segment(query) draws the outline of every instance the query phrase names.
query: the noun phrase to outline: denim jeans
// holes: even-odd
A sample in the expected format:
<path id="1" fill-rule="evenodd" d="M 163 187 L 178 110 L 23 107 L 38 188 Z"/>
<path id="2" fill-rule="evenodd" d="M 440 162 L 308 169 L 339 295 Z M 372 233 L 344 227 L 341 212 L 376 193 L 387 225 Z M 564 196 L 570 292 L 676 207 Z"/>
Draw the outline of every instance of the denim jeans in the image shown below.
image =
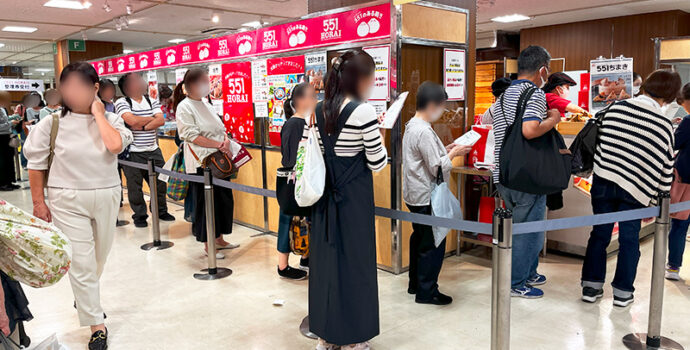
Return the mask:
<path id="1" fill-rule="evenodd" d="M 543 247 L 544 241 L 545 231 L 522 234 L 513 236 L 512 241 L 512 257 L 511 284 L 512 288 L 524 288 L 527 280 L 537 275 L 537 269 L 539 261 L 539 254 Z M 497 187 L 507 209 L 512 210 L 513 223 L 519 223 L 544 220 L 546 212 L 546 195 L 539 195 L 526 193 L 510 189 L 498 184 Z"/>
<path id="2" fill-rule="evenodd" d="M 614 278 L 612 284 L 615 296 L 628 297 L 635 291 L 633 284 L 635 279 L 640 255 L 639 246 L 639 233 L 641 225 L 641 219 L 619 222 L 619 232 L 618 236 L 619 246 L 617 264 Z M 605 281 L 607 256 L 606 250 L 611 240 L 614 223 L 593 226 L 588 243 L 582 270 L 582 286 L 601 289 Z M 591 190 L 591 197 L 593 212 L 597 214 L 636 209 L 645 207 L 616 183 L 599 177 L 595 173 Z"/>
<path id="3" fill-rule="evenodd" d="M 690 218 L 686 220 L 672 219 L 669 235 L 668 248 L 668 265 L 676 269 L 681 268 L 683 255 L 685 248 L 687 231 L 690 226 Z"/>
<path id="4" fill-rule="evenodd" d="M 289 233 L 290 226 L 293 216 L 287 215 L 280 211 L 279 218 L 278 236 L 277 243 L 277 248 L 278 252 L 283 253 L 291 253 L 290 244 L 290 231 Z"/>

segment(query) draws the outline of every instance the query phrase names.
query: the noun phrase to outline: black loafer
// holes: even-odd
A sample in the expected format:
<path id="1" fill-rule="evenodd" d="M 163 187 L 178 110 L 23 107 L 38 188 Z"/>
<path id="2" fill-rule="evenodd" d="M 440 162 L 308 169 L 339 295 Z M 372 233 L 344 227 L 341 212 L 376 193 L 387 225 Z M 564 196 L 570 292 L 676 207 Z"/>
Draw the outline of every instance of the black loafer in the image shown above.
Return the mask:
<path id="1" fill-rule="evenodd" d="M 414 288 L 410 287 L 408 287 L 407 293 L 411 295 L 415 295 L 417 292 L 418 291 Z"/>
<path id="2" fill-rule="evenodd" d="M 421 304 L 443 305 L 447 305 L 452 303 L 452 297 L 443 294 L 439 292 L 429 300 L 424 300 L 416 299 L 415 302 Z"/>
<path id="3" fill-rule="evenodd" d="M 159 219 L 163 221 L 175 221 L 175 217 L 170 214 L 166 212 L 166 213 L 161 214 L 159 215 Z"/>
<path id="4" fill-rule="evenodd" d="M 146 220 L 134 220 L 134 223 L 135 227 L 140 228 L 144 228 L 148 225 Z"/>
<path id="5" fill-rule="evenodd" d="M 108 348 L 107 339 L 107 327 L 105 331 L 105 332 L 100 330 L 93 333 L 88 344 L 88 349 L 91 350 L 105 350 Z"/>

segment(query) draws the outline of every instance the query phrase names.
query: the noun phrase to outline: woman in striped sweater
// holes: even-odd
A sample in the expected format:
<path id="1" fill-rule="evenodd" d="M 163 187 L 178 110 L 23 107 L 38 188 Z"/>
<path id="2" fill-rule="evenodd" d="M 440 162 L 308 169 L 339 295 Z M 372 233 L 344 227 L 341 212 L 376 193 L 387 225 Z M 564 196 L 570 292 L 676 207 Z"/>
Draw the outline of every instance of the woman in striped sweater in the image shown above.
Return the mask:
<path id="1" fill-rule="evenodd" d="M 681 78 L 677 73 L 664 70 L 659 70 L 652 73 L 642 85 L 642 94 L 637 97 L 616 103 L 605 113 L 596 147 L 593 184 L 591 191 L 593 213 L 598 214 L 642 208 L 655 203 L 658 193 L 670 190 L 673 172 L 673 128 L 670 120 L 664 116 L 661 107 L 676 100 L 681 86 Z M 619 223 L 618 241 L 620 245 L 615 276 L 612 283 L 615 306 L 625 307 L 633 302 L 634 283 L 639 259 L 639 232 L 642 222 L 638 219 Z M 606 271 L 606 250 L 612 237 L 613 224 L 594 225 L 589 239 L 582 271 L 582 300 L 588 302 L 593 302 L 602 297 Z"/>
<path id="2" fill-rule="evenodd" d="M 325 100 L 316 106 L 316 124 L 319 130 L 319 141 L 324 152 L 327 174 L 326 188 L 323 196 L 313 207 L 310 247 L 309 310 L 310 330 L 319 337 L 318 350 L 352 349 L 361 350 L 370 349 L 367 341 L 379 334 L 379 323 L 373 187 L 372 171 L 381 171 L 387 165 L 387 152 L 382 142 L 383 129 L 379 129 L 379 121 L 372 106 L 365 103 L 373 86 L 375 65 L 371 56 L 360 50 L 351 50 L 334 59 L 332 68 L 328 73 L 325 90 Z"/>

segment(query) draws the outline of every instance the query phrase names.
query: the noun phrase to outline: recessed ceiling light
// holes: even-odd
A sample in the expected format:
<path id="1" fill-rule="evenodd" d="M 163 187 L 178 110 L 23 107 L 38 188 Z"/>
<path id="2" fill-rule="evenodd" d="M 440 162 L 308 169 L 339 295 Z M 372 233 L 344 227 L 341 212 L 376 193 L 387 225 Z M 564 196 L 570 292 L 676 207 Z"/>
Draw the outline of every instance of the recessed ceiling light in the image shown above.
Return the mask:
<path id="1" fill-rule="evenodd" d="M 66 9 L 81 10 L 85 9 L 88 7 L 84 7 L 83 3 L 79 1 L 75 0 L 50 0 L 43 5 L 43 6 L 48 7 L 61 8 Z"/>
<path id="2" fill-rule="evenodd" d="M 50 72 L 54 69 L 46 68 L 36 68 L 35 71 L 40 72 Z"/>
<path id="3" fill-rule="evenodd" d="M 219 14 L 215 13 L 213 13 L 211 17 L 211 22 L 214 23 L 218 23 L 220 22 L 220 18 Z"/>
<path id="4" fill-rule="evenodd" d="M 91 1 L 89 0 L 82 0 L 81 3 L 83 7 L 87 9 L 91 7 L 92 5 Z"/>
<path id="5" fill-rule="evenodd" d="M 173 43 L 177 44 L 178 43 L 184 42 L 187 40 L 180 38 L 176 38 L 174 39 L 168 40 L 169 43 Z"/>
<path id="6" fill-rule="evenodd" d="M 524 15 L 518 14 L 511 14 L 513 15 L 508 15 L 496 17 L 491 19 L 491 20 L 495 22 L 506 23 L 522 21 L 528 20 L 531 18 L 529 17 Z"/>
<path id="7" fill-rule="evenodd" d="M 37 31 L 37 27 L 17 26 L 6 26 L 2 28 L 2 31 L 10 32 L 31 33 Z"/>
<path id="8" fill-rule="evenodd" d="M 112 30 L 110 29 L 103 29 L 99 31 L 98 30 L 97 34 L 101 34 L 106 33 Z"/>
<path id="9" fill-rule="evenodd" d="M 12 63 L 13 65 L 18 63 L 16 62 L 18 61 L 13 61 Z"/>
<path id="10" fill-rule="evenodd" d="M 123 54 L 128 54 L 133 52 L 133 50 L 125 49 L 123 50 Z"/>
<path id="11" fill-rule="evenodd" d="M 0 48 L 5 47 L 5 44 L 4 43 L 0 43 Z"/>
<path id="12" fill-rule="evenodd" d="M 259 21 L 250 21 L 252 22 L 248 22 L 241 25 L 245 27 L 250 27 L 257 28 L 261 26 L 261 22 Z"/>

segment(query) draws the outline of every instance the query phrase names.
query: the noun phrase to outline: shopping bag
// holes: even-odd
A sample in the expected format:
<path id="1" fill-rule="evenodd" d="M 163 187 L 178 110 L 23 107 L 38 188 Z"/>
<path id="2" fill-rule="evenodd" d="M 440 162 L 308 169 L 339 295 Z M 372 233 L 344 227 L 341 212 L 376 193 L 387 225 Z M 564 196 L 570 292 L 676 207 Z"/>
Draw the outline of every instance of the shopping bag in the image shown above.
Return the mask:
<path id="1" fill-rule="evenodd" d="M 71 246 L 66 236 L 56 227 L 52 223 L 48 223 L 27 213 L 4 200 L 0 200 L 0 269 L 10 277 L 20 282 L 37 288 L 50 286 L 58 282 L 68 271 L 70 267 L 72 251 Z"/>
<path id="2" fill-rule="evenodd" d="M 69 348 L 65 345 L 60 343 L 58 339 L 56 334 L 53 334 L 50 336 L 34 347 L 33 346 L 32 350 L 69 350 Z"/>
<path id="3" fill-rule="evenodd" d="M 176 157 L 179 152 L 179 149 L 177 153 L 176 153 L 171 157 L 167 160 L 163 167 L 163 169 L 170 171 L 172 170 L 172 167 Z M 161 173 L 159 173 L 158 176 L 158 180 L 165 182 L 168 182 L 169 176 L 169 175 Z"/>
<path id="4" fill-rule="evenodd" d="M 231 151 L 233 156 L 232 161 L 233 165 L 238 169 L 244 165 L 252 159 L 252 157 L 248 150 L 241 144 L 233 140 L 229 140 L 231 141 Z"/>
<path id="5" fill-rule="evenodd" d="M 167 186 L 166 193 L 169 198 L 176 201 L 183 200 L 186 198 L 188 191 L 188 182 L 182 179 L 171 177 L 167 178 Z M 184 159 L 184 154 L 182 146 L 181 146 L 176 154 L 171 158 L 173 161 L 170 168 L 171 171 L 179 173 L 184 174 L 186 171 Z"/>
<path id="6" fill-rule="evenodd" d="M 472 130 L 480 134 L 481 138 L 473 146 L 468 156 L 468 166 L 474 166 L 480 168 L 491 168 L 494 164 L 494 158 L 495 142 L 493 129 L 491 125 L 473 125 Z"/>
<path id="7" fill-rule="evenodd" d="M 295 200 L 299 206 L 306 207 L 313 205 L 322 197 L 325 185 L 326 171 L 323 155 L 318 140 L 318 132 L 313 122 L 308 132 L 308 138 L 300 142 L 298 149 L 295 169 Z"/>
<path id="8" fill-rule="evenodd" d="M 304 217 L 293 216 L 290 226 L 289 232 L 290 244 L 290 248 L 292 252 L 296 255 L 305 256 L 309 256 L 309 236 L 311 225 L 308 219 Z"/>
<path id="9" fill-rule="evenodd" d="M 435 216 L 452 219 L 461 219 L 462 215 L 459 201 L 451 191 L 448 186 L 448 183 L 443 181 L 443 177 L 441 172 L 441 168 L 439 166 L 439 176 L 437 176 L 437 183 L 434 187 L 431 193 L 431 202 L 432 214 Z M 449 228 L 434 226 L 433 231 L 435 246 L 438 247 L 445 238 L 450 230 Z"/>

